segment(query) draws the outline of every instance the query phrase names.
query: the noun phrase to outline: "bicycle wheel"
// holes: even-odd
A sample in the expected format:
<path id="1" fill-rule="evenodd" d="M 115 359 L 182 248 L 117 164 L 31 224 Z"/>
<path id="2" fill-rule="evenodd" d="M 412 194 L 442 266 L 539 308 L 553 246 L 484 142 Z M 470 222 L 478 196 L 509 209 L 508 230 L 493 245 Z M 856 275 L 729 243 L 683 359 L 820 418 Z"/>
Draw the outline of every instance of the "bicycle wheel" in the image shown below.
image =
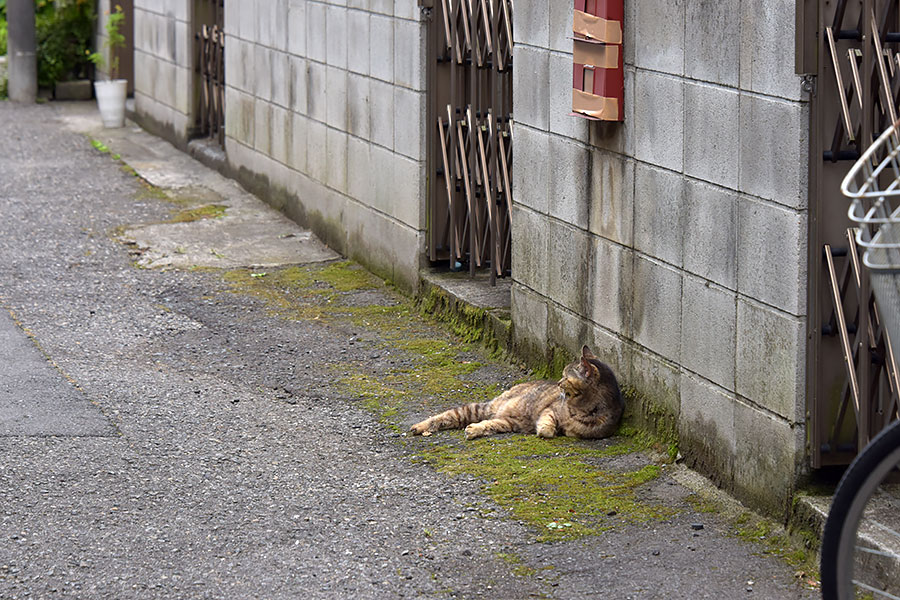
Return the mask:
<path id="1" fill-rule="evenodd" d="M 896 483 L 898 466 L 900 462 L 900 422 L 894 422 L 871 441 L 851 464 L 838 485 L 824 529 L 821 556 L 822 595 L 824 600 L 847 600 L 859 598 L 888 599 L 900 599 L 900 484 Z"/>

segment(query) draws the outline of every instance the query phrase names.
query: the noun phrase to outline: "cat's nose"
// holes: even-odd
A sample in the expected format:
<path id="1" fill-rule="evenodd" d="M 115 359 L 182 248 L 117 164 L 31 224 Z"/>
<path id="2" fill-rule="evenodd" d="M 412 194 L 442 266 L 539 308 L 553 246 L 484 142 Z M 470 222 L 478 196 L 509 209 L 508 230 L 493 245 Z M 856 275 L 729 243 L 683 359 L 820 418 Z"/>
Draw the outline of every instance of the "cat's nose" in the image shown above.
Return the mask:
<path id="1" fill-rule="evenodd" d="M 561 388 L 562 388 L 564 383 L 566 380 L 564 377 L 557 382 L 557 385 Z"/>

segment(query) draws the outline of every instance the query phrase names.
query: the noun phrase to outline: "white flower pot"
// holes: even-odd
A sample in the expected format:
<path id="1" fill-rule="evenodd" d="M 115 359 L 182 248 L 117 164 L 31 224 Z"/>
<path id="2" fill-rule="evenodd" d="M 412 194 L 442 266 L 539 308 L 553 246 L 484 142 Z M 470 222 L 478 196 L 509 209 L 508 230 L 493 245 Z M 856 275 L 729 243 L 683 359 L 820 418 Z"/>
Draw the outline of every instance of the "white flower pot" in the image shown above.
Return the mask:
<path id="1" fill-rule="evenodd" d="M 127 91 L 127 80 L 121 79 L 115 80 L 103 81 L 95 81 L 94 84 L 97 101 L 104 127 L 109 128 L 118 128 L 124 126 L 125 114 L 125 107 Z"/>

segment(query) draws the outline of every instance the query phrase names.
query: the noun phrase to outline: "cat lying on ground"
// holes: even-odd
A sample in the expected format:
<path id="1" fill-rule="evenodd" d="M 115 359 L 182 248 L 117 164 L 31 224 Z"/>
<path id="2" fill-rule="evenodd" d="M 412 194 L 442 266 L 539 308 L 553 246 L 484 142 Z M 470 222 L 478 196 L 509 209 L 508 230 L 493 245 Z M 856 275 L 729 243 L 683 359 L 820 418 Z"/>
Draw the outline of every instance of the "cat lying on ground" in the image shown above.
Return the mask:
<path id="1" fill-rule="evenodd" d="M 563 368 L 563 378 L 556 382 L 542 380 L 519 384 L 504 392 L 489 402 L 473 403 L 451 409 L 413 425 L 410 431 L 416 435 L 428 435 L 439 430 L 465 428 L 465 437 L 471 439 L 504 432 L 534 433 L 543 438 L 566 436 L 581 438 L 603 438 L 613 434 L 622 416 L 624 404 L 615 375 L 609 367 L 594 356 L 588 347 L 584 345 L 581 358 Z"/>

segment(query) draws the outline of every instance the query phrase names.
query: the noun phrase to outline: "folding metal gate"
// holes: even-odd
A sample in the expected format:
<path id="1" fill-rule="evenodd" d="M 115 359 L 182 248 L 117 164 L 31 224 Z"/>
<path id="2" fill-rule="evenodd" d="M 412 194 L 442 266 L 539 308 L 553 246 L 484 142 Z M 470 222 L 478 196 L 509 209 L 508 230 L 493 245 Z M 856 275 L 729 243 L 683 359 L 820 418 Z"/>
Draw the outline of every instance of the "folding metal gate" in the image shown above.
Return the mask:
<path id="1" fill-rule="evenodd" d="M 199 80 L 197 122 L 198 133 L 217 141 L 220 145 L 224 145 L 224 46 L 225 42 L 224 25 L 224 0 L 198 0 L 194 5 L 194 22 L 196 30 L 197 50 L 196 72 Z"/>
<path id="2" fill-rule="evenodd" d="M 510 189 L 512 160 L 512 0 L 434 0 L 429 31 L 428 89 L 429 93 L 429 131 L 428 256 L 431 261 L 449 260 L 452 266 L 466 264 L 473 275 L 477 268 L 489 267 L 492 281 L 507 274 L 510 266 L 511 241 L 510 220 L 512 201 Z"/>
<path id="3" fill-rule="evenodd" d="M 816 75 L 812 98 L 810 203 L 810 337 L 809 384 L 810 460 L 813 467 L 847 463 L 875 434 L 898 415 L 898 370 L 892 354 L 892 342 L 881 326 L 865 269 L 860 269 L 860 257 L 847 216 L 848 202 L 838 191 L 842 179 L 856 159 L 886 127 L 897 119 L 900 89 L 900 0 L 798 0 L 798 44 L 799 70 Z"/>

